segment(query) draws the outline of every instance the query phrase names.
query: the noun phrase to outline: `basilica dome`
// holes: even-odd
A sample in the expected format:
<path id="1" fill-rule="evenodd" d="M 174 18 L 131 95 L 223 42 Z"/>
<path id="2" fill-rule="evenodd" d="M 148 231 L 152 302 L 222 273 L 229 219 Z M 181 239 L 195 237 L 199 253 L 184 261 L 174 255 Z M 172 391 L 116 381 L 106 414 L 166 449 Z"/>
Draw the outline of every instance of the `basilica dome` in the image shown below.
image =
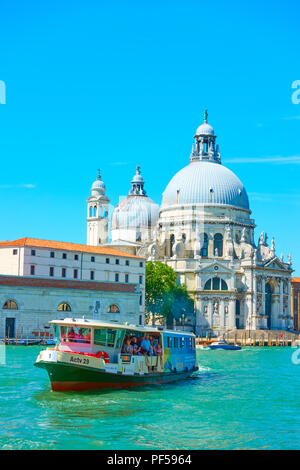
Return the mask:
<path id="1" fill-rule="evenodd" d="M 136 173 L 131 182 L 132 188 L 128 196 L 119 203 L 114 210 L 112 215 L 111 228 L 112 230 L 124 230 L 134 228 L 145 228 L 149 229 L 155 225 L 159 217 L 159 206 L 154 201 L 147 197 L 144 188 L 144 181 L 140 173 L 140 168 L 137 166 Z"/>
<path id="2" fill-rule="evenodd" d="M 213 204 L 230 205 L 249 210 L 249 203 L 247 194 L 243 185 L 236 175 L 229 169 L 218 163 L 210 161 L 196 161 L 191 163 L 176 174 L 167 186 L 163 194 L 162 208 L 172 205 L 179 204 Z"/>
<path id="3" fill-rule="evenodd" d="M 113 212 L 111 224 L 111 229 L 114 230 L 118 229 L 143 228 L 149 228 L 155 225 L 159 216 L 159 206 L 152 200 L 146 196 L 141 196 L 129 195 L 120 202 L 116 207 Z"/>

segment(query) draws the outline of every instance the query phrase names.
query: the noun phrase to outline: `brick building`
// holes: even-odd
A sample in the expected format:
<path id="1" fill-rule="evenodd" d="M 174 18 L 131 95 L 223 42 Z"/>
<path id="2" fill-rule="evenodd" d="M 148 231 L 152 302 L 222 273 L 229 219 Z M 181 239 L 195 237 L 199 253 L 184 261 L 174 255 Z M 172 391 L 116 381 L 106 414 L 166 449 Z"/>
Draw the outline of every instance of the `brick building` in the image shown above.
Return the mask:
<path id="1" fill-rule="evenodd" d="M 111 248 L 28 238 L 24 238 L 14 241 L 0 242 L 0 338 L 9 333 L 10 337 L 14 336 L 16 331 L 28 331 L 31 337 L 33 331 L 39 330 L 44 331 L 49 321 L 67 316 L 94 318 L 100 318 L 104 320 L 127 321 L 134 324 L 144 324 L 145 259 L 137 256 Z"/>

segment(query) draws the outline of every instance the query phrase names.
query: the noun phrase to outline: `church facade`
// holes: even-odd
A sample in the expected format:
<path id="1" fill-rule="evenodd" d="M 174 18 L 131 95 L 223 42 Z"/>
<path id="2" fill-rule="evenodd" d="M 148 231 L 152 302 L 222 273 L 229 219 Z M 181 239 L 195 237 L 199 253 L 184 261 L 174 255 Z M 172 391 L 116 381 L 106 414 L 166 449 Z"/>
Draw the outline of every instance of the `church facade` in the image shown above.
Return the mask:
<path id="1" fill-rule="evenodd" d="M 174 268 L 180 282 L 186 286 L 195 304 L 195 312 L 188 322 L 194 324 L 196 334 L 203 334 L 212 329 L 219 333 L 234 329 L 287 329 L 293 326 L 290 304 L 291 278 L 292 268 L 290 255 L 284 260 L 276 255 L 274 238 L 269 245 L 267 235 L 262 231 L 257 244 L 254 239 L 255 222 L 251 215 L 247 193 L 243 185 L 236 175 L 222 164 L 214 128 L 208 124 L 206 111 L 203 123 L 196 131 L 189 163 L 173 177 L 166 187 L 160 207 L 147 196 L 139 166 L 131 182 L 131 188 L 127 197 L 116 206 L 111 216 L 111 240 L 108 244 L 107 228 L 108 224 L 108 212 L 105 208 L 108 200 L 105 195 L 104 183 L 98 181 L 101 201 L 101 216 L 92 218 L 89 198 L 88 231 L 88 244 L 105 244 L 151 260 L 159 260 Z M 98 236 L 89 228 L 98 223 Z"/>

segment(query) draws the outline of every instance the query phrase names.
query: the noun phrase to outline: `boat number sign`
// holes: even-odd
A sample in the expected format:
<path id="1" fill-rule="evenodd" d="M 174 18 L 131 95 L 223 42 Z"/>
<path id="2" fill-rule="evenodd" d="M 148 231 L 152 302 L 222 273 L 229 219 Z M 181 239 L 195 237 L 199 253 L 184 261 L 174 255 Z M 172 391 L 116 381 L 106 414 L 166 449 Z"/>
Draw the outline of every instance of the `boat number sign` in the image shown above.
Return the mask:
<path id="1" fill-rule="evenodd" d="M 90 361 L 89 360 L 88 358 L 75 356 L 70 356 L 70 358 L 69 362 L 72 363 L 87 365 L 88 365 Z"/>

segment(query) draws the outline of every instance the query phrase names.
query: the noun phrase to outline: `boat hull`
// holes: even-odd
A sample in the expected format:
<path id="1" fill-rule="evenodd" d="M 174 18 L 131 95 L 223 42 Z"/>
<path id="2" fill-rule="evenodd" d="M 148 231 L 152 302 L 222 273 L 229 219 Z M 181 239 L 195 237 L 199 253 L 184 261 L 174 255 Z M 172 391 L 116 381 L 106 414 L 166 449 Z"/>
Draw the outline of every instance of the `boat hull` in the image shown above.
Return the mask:
<path id="1" fill-rule="evenodd" d="M 45 369 L 48 373 L 52 391 L 80 391 L 96 389 L 118 389 L 168 383 L 187 378 L 196 370 L 184 371 L 180 372 L 162 373 L 125 375 L 121 373 L 109 373 L 104 371 L 61 363 L 52 363 L 41 361 L 35 364 L 37 367 Z"/>
<path id="2" fill-rule="evenodd" d="M 209 349 L 214 350 L 218 349 L 229 350 L 241 350 L 241 347 L 239 346 L 223 345 L 218 345 L 214 346 L 209 346 Z"/>

